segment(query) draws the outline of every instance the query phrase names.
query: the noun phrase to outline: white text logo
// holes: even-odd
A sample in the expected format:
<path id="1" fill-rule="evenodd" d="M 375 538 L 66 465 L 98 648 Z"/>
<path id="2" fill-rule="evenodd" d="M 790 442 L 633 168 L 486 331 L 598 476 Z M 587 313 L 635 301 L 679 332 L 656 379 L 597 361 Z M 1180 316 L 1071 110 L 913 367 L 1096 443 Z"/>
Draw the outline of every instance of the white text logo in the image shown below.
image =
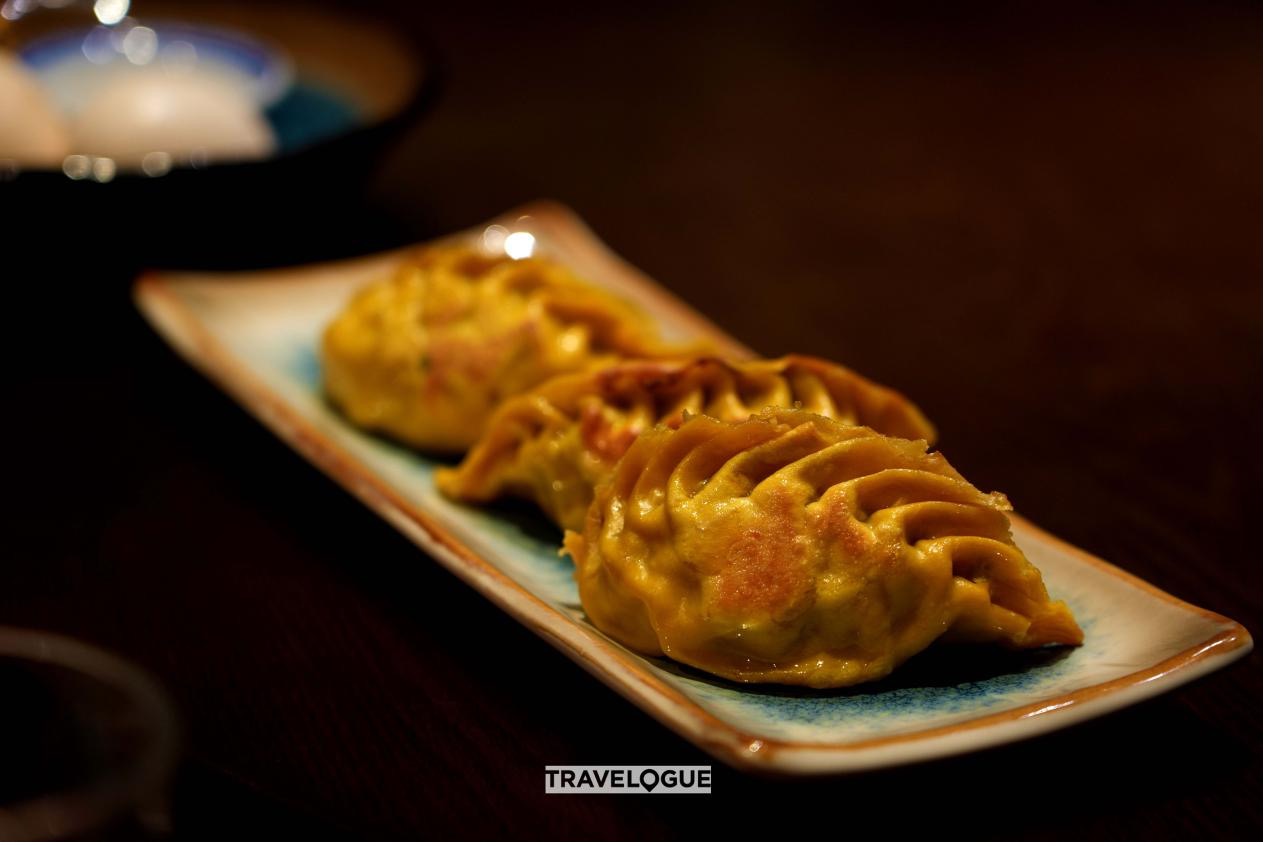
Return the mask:
<path id="1" fill-rule="evenodd" d="M 709 794 L 711 790 L 711 766 L 545 766 L 545 793 L 550 794 L 590 793 L 611 794 Z"/>

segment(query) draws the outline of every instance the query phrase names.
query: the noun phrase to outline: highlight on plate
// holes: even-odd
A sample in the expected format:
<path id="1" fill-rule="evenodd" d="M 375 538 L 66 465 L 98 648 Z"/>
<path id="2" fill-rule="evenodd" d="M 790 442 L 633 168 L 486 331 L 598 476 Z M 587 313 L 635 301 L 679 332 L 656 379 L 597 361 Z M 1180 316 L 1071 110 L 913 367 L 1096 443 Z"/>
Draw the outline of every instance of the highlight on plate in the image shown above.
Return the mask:
<path id="1" fill-rule="evenodd" d="M 423 450 L 466 454 L 460 465 L 437 472 L 436 483 L 449 498 L 479 505 L 507 496 L 532 500 L 564 531 L 585 612 L 596 628 L 634 651 L 667 657 L 728 680 L 830 688 L 877 680 L 937 640 L 981 642 L 1012 650 L 1081 643 L 1082 634 L 1066 604 L 1050 599 L 1040 573 L 1011 539 L 1007 498 L 975 489 L 938 453 L 928 451 L 936 430 L 910 400 L 837 364 L 798 354 L 771 360 L 729 361 L 710 354 L 705 344 L 669 344 L 633 305 L 581 280 L 556 261 L 459 242 L 418 249 L 394 273 L 363 288 L 326 329 L 321 347 L 325 393 L 352 423 Z"/>

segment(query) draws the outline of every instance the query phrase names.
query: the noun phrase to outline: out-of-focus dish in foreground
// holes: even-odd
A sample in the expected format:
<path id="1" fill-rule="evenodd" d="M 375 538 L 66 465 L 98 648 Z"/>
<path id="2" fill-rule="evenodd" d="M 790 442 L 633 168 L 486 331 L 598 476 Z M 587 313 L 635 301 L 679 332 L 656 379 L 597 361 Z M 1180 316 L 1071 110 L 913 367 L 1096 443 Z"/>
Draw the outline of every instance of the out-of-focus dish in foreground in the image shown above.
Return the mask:
<path id="1" fill-rule="evenodd" d="M 158 837 L 170 834 L 168 783 L 177 760 L 180 734 L 174 709 L 166 692 L 144 670 L 98 648 L 55 633 L 0 626 L 0 746 L 4 751 L 4 767 L 0 771 L 0 840 L 86 839 L 103 838 L 120 833 Z"/>

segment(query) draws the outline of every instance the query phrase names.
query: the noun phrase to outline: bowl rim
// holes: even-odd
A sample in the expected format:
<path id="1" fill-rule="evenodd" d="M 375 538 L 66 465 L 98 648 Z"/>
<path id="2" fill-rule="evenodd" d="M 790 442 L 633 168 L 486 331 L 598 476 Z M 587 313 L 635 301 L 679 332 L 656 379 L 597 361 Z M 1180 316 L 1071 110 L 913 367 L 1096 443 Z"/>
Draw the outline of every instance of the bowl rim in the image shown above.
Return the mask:
<path id="1" fill-rule="evenodd" d="M 150 732 L 150 743 L 117 782 L 80 785 L 0 806 L 0 837 L 7 840 L 81 837 L 99 831 L 130 811 L 153 818 L 146 821 L 155 831 L 164 827 L 163 814 L 164 791 L 179 758 L 183 730 L 173 702 L 166 690 L 151 673 L 117 654 L 69 636 L 42 630 L 0 626 L 0 658 L 59 668 L 119 691 L 145 716 Z"/>

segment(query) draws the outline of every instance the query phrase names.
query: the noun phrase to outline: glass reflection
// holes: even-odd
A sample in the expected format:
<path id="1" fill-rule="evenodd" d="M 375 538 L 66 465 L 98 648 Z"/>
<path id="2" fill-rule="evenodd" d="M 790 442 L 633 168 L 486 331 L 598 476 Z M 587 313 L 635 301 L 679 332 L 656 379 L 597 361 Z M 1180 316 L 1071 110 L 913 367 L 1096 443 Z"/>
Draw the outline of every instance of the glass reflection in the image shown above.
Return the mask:
<path id="1" fill-rule="evenodd" d="M 129 62 L 135 65 L 145 65 L 152 61 L 157 53 L 158 47 L 158 40 L 156 32 L 150 27 L 137 25 L 131 28 L 122 39 L 122 51 Z"/>
<path id="2" fill-rule="evenodd" d="M 160 151 L 147 153 L 143 158 L 141 164 L 142 170 L 147 176 L 155 177 L 164 175 L 171 170 L 173 163 L 172 156 L 168 153 Z"/>
<path id="3" fill-rule="evenodd" d="M 482 238 L 482 246 L 485 251 L 492 254 L 498 254 L 503 252 L 508 231 L 504 226 L 494 224 L 485 228 Z"/>
<path id="4" fill-rule="evenodd" d="M 114 177 L 117 169 L 114 160 L 108 157 L 97 157 L 93 159 L 92 170 L 92 174 L 94 179 L 99 182 L 104 183 L 111 181 Z"/>
<path id="5" fill-rule="evenodd" d="M 504 250 L 507 255 L 516 260 L 530 257 L 534 252 L 536 239 L 530 232 L 522 231 L 515 231 L 506 236 L 504 242 Z"/>
<path id="6" fill-rule="evenodd" d="M 117 24 L 127 15 L 131 0 L 96 0 L 93 6 L 93 12 L 99 22 L 105 25 Z"/>
<path id="7" fill-rule="evenodd" d="M 74 180 L 80 180 L 85 178 L 91 174 L 92 164 L 89 156 L 75 154 L 65 157 L 62 168 L 65 175 Z"/>

